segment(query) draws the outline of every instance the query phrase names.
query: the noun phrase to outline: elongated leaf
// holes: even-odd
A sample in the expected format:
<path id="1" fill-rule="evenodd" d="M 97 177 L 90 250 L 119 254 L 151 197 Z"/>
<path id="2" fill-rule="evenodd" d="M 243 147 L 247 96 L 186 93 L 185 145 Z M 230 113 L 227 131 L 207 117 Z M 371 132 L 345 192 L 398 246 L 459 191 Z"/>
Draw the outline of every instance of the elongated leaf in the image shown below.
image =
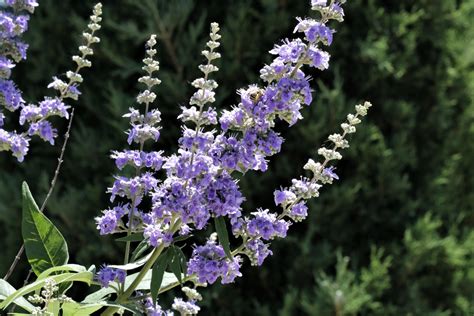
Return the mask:
<path id="1" fill-rule="evenodd" d="M 134 242 L 133 241 L 139 242 L 143 240 L 144 238 L 143 233 L 135 233 L 137 234 L 132 234 L 128 236 L 123 237 L 116 239 L 116 241 L 125 242 L 130 241 Z"/>
<path id="2" fill-rule="evenodd" d="M 133 251 L 131 259 L 132 262 L 137 260 L 150 246 L 147 241 L 148 240 L 142 240 L 134 251 Z"/>
<path id="3" fill-rule="evenodd" d="M 180 242 L 188 239 L 192 236 L 190 235 L 185 235 L 181 236 L 177 236 L 177 237 L 173 239 L 173 243 L 175 243 Z"/>
<path id="4" fill-rule="evenodd" d="M 37 280 L 39 280 L 43 279 L 56 272 L 62 271 L 75 272 L 77 273 L 87 271 L 87 270 L 84 266 L 75 264 L 65 264 L 67 265 L 58 266 L 50 268 L 44 271 L 38 276 Z"/>
<path id="5" fill-rule="evenodd" d="M 90 304 L 99 302 L 104 300 L 105 297 L 116 292 L 111 286 L 106 288 L 102 288 L 88 296 L 81 302 L 85 304 Z M 149 270 L 137 287 L 136 290 L 150 290 L 151 286 L 152 270 Z M 163 288 L 178 281 L 175 275 L 172 273 L 165 272 L 161 284 L 160 289 L 164 289 Z M 138 273 L 134 273 L 134 274 L 127 276 L 125 282 L 125 288 L 129 287 L 138 275 Z M 117 288 L 118 284 L 115 282 L 111 284 L 114 284 Z"/>
<path id="6" fill-rule="evenodd" d="M 154 265 L 152 271 L 152 277 L 150 287 L 150 291 L 152 299 L 154 304 L 156 303 L 157 296 L 162 283 L 166 268 L 171 258 L 171 250 L 166 250 L 157 260 Z"/>
<path id="7" fill-rule="evenodd" d="M 138 268 L 142 266 L 146 263 L 153 253 L 154 252 L 151 252 L 139 260 L 125 265 L 109 265 L 110 267 L 118 269 L 127 270 L 133 270 Z"/>
<path id="8" fill-rule="evenodd" d="M 95 312 L 104 307 L 117 307 L 122 308 L 129 311 L 133 313 L 135 311 L 123 305 L 118 304 L 114 303 L 110 303 L 105 301 L 100 301 L 100 302 L 88 304 L 84 304 L 75 302 L 67 302 L 62 305 L 63 315 L 72 316 L 78 316 L 91 315 Z"/>
<path id="9" fill-rule="evenodd" d="M 82 282 L 86 283 L 90 285 L 93 279 L 93 273 L 89 271 L 77 273 L 65 273 L 57 275 L 51 276 L 48 278 L 38 280 L 26 286 L 21 288 L 10 295 L 0 304 L 0 309 L 3 309 L 8 306 L 14 301 L 18 298 L 23 296 L 34 291 L 41 289 L 45 284 L 47 279 L 53 280 L 56 284 L 60 284 L 66 282 Z"/>
<path id="10" fill-rule="evenodd" d="M 231 254 L 229 238 L 227 229 L 225 221 L 223 217 L 215 217 L 215 225 L 216 231 L 218 235 L 219 242 L 222 246 L 228 258 L 232 259 L 232 254 Z"/>
<path id="11" fill-rule="evenodd" d="M 0 300 L 2 301 L 6 299 L 6 297 L 7 297 L 16 292 L 16 289 L 6 281 L 2 279 L 0 279 Z M 24 298 L 22 297 L 18 297 L 13 303 L 27 311 L 30 312 L 33 310 L 34 306 L 30 303 Z"/>
<path id="12" fill-rule="evenodd" d="M 33 198 L 26 182 L 22 183 L 23 207 L 22 232 L 27 258 L 33 270 L 37 276 L 49 268 L 66 264 L 69 258 L 68 249 L 66 242 L 62 235 L 59 231 L 45 215 L 40 212 L 38 207 Z"/>
<path id="13" fill-rule="evenodd" d="M 173 248 L 169 249 L 172 251 L 172 258 L 170 261 L 169 266 L 171 270 L 177 278 L 181 285 L 182 281 L 181 268 L 179 260 L 180 260 L 179 256 L 175 249 Z"/>
<path id="14" fill-rule="evenodd" d="M 179 258 L 179 261 L 182 273 L 183 273 L 184 277 L 186 277 L 187 271 L 187 261 L 186 257 L 181 248 L 180 248 L 176 246 L 172 246 L 175 247 L 175 250 Z"/>

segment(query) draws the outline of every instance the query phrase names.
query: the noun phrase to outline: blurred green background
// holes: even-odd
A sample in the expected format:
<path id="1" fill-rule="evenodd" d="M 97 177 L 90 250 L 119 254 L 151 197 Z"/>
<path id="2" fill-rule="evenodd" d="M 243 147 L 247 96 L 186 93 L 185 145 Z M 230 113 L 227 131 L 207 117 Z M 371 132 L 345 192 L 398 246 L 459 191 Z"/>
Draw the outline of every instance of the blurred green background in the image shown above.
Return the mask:
<path id="1" fill-rule="evenodd" d="M 355 135 L 337 168 L 341 181 L 324 189 L 320 197 L 310 203 L 310 216 L 305 222 L 293 225 L 288 238 L 273 242 L 273 256 L 260 268 L 243 265 L 244 276 L 234 284 L 226 286 L 216 285 L 203 290 L 202 315 L 474 315 L 474 83 L 474 0 L 384 0 L 350 0 L 346 6 L 346 22 L 337 25 L 330 69 L 324 72 L 312 72 L 315 100 L 312 106 L 304 110 L 305 119 L 292 129 L 280 129 L 287 140 L 280 155 L 272 158 L 268 173 L 251 173 L 240 182 L 247 198 L 244 208 L 273 207 L 273 190 L 301 173 L 303 164 L 338 126 L 357 101 L 371 100 L 374 107 Z M 71 140 L 57 186 L 46 212 L 65 235 L 75 261 L 84 265 L 114 262 L 122 258 L 122 251 L 110 238 L 98 236 L 93 218 L 108 205 L 107 189 L 116 170 L 108 155 L 111 150 L 125 148 L 127 120 L 121 117 L 132 103 L 137 92 L 144 43 L 151 33 L 158 34 L 162 84 L 158 90 L 158 105 L 163 114 L 163 135 L 158 145 L 168 153 L 174 151 L 180 130 L 176 117 L 193 92 L 189 82 L 200 75 L 197 68 L 202 58 L 199 54 L 206 42 L 210 22 L 218 21 L 223 28 L 217 104 L 220 110 L 237 102 L 236 89 L 257 81 L 259 68 L 271 59 L 267 51 L 281 39 L 292 36 L 296 16 L 310 16 L 309 1 L 272 0 L 207 1 L 175 0 L 104 0 L 104 26 L 100 34 L 102 40 L 93 59 L 93 69 L 85 72 L 81 99 L 75 103 L 76 113 Z M 30 45 L 28 60 L 15 67 L 14 77 L 29 102 L 40 100 L 52 76 L 66 72 L 73 65 L 69 57 L 76 52 L 80 36 L 94 2 L 41 0 L 40 6 L 32 18 L 26 38 Z M 38 200 L 45 197 L 60 148 L 34 142 L 25 163 L 19 164 L 7 154 L 0 154 L 0 212 L 1 246 L 0 272 L 4 274 L 21 242 L 20 229 L 20 183 L 26 179 Z M 27 268 L 24 260 L 12 279 L 16 286 L 22 284 Z M 66 122 L 58 121 L 62 131 Z"/>

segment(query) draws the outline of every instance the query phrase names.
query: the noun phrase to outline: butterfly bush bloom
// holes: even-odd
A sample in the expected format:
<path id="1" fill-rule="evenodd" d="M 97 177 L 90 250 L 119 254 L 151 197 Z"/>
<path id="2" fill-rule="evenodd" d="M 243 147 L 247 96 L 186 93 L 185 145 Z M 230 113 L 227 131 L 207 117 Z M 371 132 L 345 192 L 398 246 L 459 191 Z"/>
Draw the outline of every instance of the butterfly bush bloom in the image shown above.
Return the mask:
<path id="1" fill-rule="evenodd" d="M 304 168 L 314 173 L 311 178 L 303 176 L 293 179 L 290 186 L 274 190 L 274 203 L 284 210 L 280 213 L 267 209 L 260 209 L 246 214 L 241 207 L 245 199 L 234 176 L 251 171 L 267 171 L 269 158 L 279 152 L 284 140 L 274 129 L 277 121 L 283 121 L 292 126 L 302 119 L 302 109 L 312 103 L 313 93 L 310 84 L 311 78 L 304 73 L 304 66 L 324 70 L 329 67 L 330 56 L 326 49 L 332 44 L 335 31 L 327 25 L 330 20 L 343 21 L 342 1 L 312 0 L 311 5 L 320 15 L 319 19 L 298 19 L 295 33 L 302 36 L 294 39 L 286 39 L 272 49 L 273 61 L 260 70 L 262 85 L 252 84 L 237 91 L 239 101 L 237 105 L 218 114 L 212 105 L 218 85 L 210 76 L 219 69 L 214 62 L 221 57 L 217 50 L 220 45 L 219 25 L 211 23 L 210 39 L 202 53 L 207 62 L 198 67 L 204 75 L 191 83 L 196 90 L 178 117 L 183 123 L 178 152 L 165 157 L 161 152 L 144 152 L 144 142 L 154 143 L 160 137 L 160 112 L 148 108 L 157 96 L 150 89 L 160 81 L 151 75 L 158 67 L 158 62 L 153 59 L 155 40 L 154 36 L 148 41 L 144 68 L 148 75 L 139 79 L 149 88 L 137 96 L 137 102 L 146 106 L 144 111 L 133 108 L 125 116 L 130 119 L 131 127 L 128 133 L 128 143 L 138 145 L 139 149 L 112 152 L 112 157 L 120 170 L 129 166 L 136 171 L 134 176 L 118 176 L 109 191 L 112 200 L 127 200 L 127 204 L 103 211 L 103 215 L 95 219 L 101 234 L 120 233 L 143 235 L 145 244 L 153 250 L 147 266 L 166 271 L 168 258 L 173 263 L 172 270 L 178 277 L 193 282 L 195 286 L 204 286 L 219 281 L 223 284 L 234 282 L 241 274 L 240 269 L 245 255 L 252 265 L 261 265 L 272 252 L 269 248 L 271 240 L 285 237 L 292 223 L 304 220 L 308 215 L 307 200 L 318 197 L 321 186 L 340 179 L 329 162 L 343 158 L 338 149 L 348 148 L 347 134 L 353 133 L 370 106 L 368 102 L 356 106 L 356 114 L 350 114 L 342 125 L 343 133 L 330 135 L 328 140 L 335 145 L 330 148 L 322 147 L 317 152 L 325 159 L 320 164 L 310 159 Z M 197 231 L 209 228 L 210 220 L 214 220 L 217 233 L 213 233 L 201 244 L 194 244 L 189 260 L 183 263 L 178 254 L 184 255 L 178 243 Z M 176 298 L 171 307 L 182 315 L 192 315 L 199 312 L 197 291 L 183 288 L 188 299 Z M 225 223 L 229 223 L 234 237 L 243 242 L 231 252 Z M 149 303 L 149 313 L 159 315 L 166 314 L 159 305 Z M 132 285 L 118 300 L 126 299 L 134 289 Z M 161 169 L 165 174 L 164 180 L 158 180 L 157 172 Z M 145 200 L 152 203 L 149 211 L 137 207 L 145 207 Z M 127 244 L 125 259 L 127 264 L 129 248 Z"/>
<path id="2" fill-rule="evenodd" d="M 10 78 L 11 70 L 15 65 L 14 63 L 26 58 L 26 50 L 28 45 L 21 41 L 19 36 L 27 30 L 29 16 L 23 12 L 33 13 L 38 3 L 32 0 L 8 0 L 4 3 L 8 7 L 0 12 L 0 66 L 0 151 L 10 151 L 21 162 L 27 153 L 31 136 L 37 136 L 53 145 L 57 136 L 57 131 L 48 120 L 50 117 L 57 116 L 68 119 L 70 106 L 65 104 L 64 100 L 69 98 L 75 100 L 79 97 L 80 93 L 77 87 L 83 80 L 79 72 L 82 68 L 91 66 L 91 62 L 86 57 L 93 54 L 92 44 L 99 42 L 99 38 L 93 35 L 100 27 L 102 8 L 100 3 L 95 6 L 88 27 L 89 31 L 82 34 L 86 44 L 79 47 L 82 56 L 73 56 L 73 60 L 77 65 L 75 71 L 67 71 L 68 83 L 55 77 L 48 87 L 57 90 L 58 96 L 52 98 L 48 97 L 36 104 L 26 104 L 22 97 L 21 92 Z M 19 123 L 28 127 L 27 132 L 19 133 L 5 130 L 3 126 L 5 122 L 5 116 L 1 111 L 1 106 L 11 112 L 20 111 Z"/>

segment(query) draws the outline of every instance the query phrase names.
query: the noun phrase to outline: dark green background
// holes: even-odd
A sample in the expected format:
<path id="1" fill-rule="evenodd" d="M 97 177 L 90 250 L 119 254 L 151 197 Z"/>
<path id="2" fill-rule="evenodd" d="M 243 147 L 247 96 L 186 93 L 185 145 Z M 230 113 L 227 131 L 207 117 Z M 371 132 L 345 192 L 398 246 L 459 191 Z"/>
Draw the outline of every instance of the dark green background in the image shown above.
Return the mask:
<path id="1" fill-rule="evenodd" d="M 355 103 L 368 99 L 375 105 L 351 141 L 351 147 L 337 167 L 341 181 L 323 189 L 321 197 L 311 201 L 309 219 L 292 227 L 288 239 L 275 241 L 272 247 L 274 255 L 260 268 L 243 265 L 244 277 L 231 285 L 203 289 L 202 315 L 474 315 L 474 123 L 474 0 L 402 0 L 398 1 L 352 0 L 346 5 L 346 22 L 337 24 L 330 69 L 324 72 L 311 72 L 316 93 L 312 106 L 304 110 L 305 119 L 292 129 L 278 127 L 287 140 L 280 155 L 272 159 L 267 174 L 251 173 L 240 182 L 247 199 L 244 208 L 272 207 L 272 191 L 300 174 L 304 163 L 338 126 Z M 158 105 L 163 114 L 163 133 L 158 146 L 169 154 L 175 149 L 180 127 L 176 117 L 193 92 L 189 82 L 200 75 L 196 68 L 203 58 L 199 54 L 206 42 L 210 22 L 218 21 L 223 29 L 217 103 L 220 110 L 237 102 L 235 90 L 258 80 L 258 69 L 271 58 L 267 51 L 282 38 L 291 37 L 296 17 L 310 15 L 308 1 L 273 0 L 245 1 L 200 1 L 104 0 L 104 27 L 100 33 L 102 41 L 93 58 L 93 69 L 84 73 L 83 96 L 74 104 L 76 113 L 71 140 L 57 187 L 47 209 L 47 214 L 63 232 L 70 246 L 73 260 L 84 265 L 121 261 L 122 251 L 110 238 L 98 236 L 93 218 L 109 204 L 105 189 L 110 186 L 115 168 L 108 156 L 111 150 L 125 148 L 127 120 L 120 117 L 132 104 L 137 91 L 144 43 L 151 33 L 159 34 L 159 57 L 163 67 L 158 76 L 164 81 L 158 90 Z M 41 0 L 25 39 L 31 44 L 27 59 L 15 68 L 14 77 L 29 103 L 40 99 L 50 78 L 71 68 L 70 56 L 74 54 L 93 2 Z M 5 153 L 0 155 L 0 228 L 2 232 L 0 270 L 5 272 L 20 243 L 20 183 L 26 179 L 38 201 L 44 197 L 56 164 L 59 148 L 33 141 L 29 156 L 22 165 Z M 27 268 L 23 263 L 13 277 L 15 285 L 21 284 Z M 62 132 L 66 122 L 56 121 Z"/>

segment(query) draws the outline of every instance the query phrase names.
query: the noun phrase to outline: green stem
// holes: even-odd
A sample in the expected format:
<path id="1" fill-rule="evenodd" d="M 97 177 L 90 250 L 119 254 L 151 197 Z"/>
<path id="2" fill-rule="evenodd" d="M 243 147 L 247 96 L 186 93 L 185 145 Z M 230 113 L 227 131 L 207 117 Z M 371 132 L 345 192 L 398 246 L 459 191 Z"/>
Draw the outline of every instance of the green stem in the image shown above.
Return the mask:
<path id="1" fill-rule="evenodd" d="M 157 248 L 155 249 L 152 255 L 132 283 L 124 292 L 124 293 L 118 296 L 115 302 L 118 303 L 122 303 L 128 298 L 132 295 L 136 288 L 145 276 L 147 272 L 151 269 L 153 265 L 159 257 L 162 252 L 164 248 L 164 244 L 162 244 Z M 116 307 L 108 307 L 101 315 L 103 316 L 112 315 L 120 309 Z"/>

